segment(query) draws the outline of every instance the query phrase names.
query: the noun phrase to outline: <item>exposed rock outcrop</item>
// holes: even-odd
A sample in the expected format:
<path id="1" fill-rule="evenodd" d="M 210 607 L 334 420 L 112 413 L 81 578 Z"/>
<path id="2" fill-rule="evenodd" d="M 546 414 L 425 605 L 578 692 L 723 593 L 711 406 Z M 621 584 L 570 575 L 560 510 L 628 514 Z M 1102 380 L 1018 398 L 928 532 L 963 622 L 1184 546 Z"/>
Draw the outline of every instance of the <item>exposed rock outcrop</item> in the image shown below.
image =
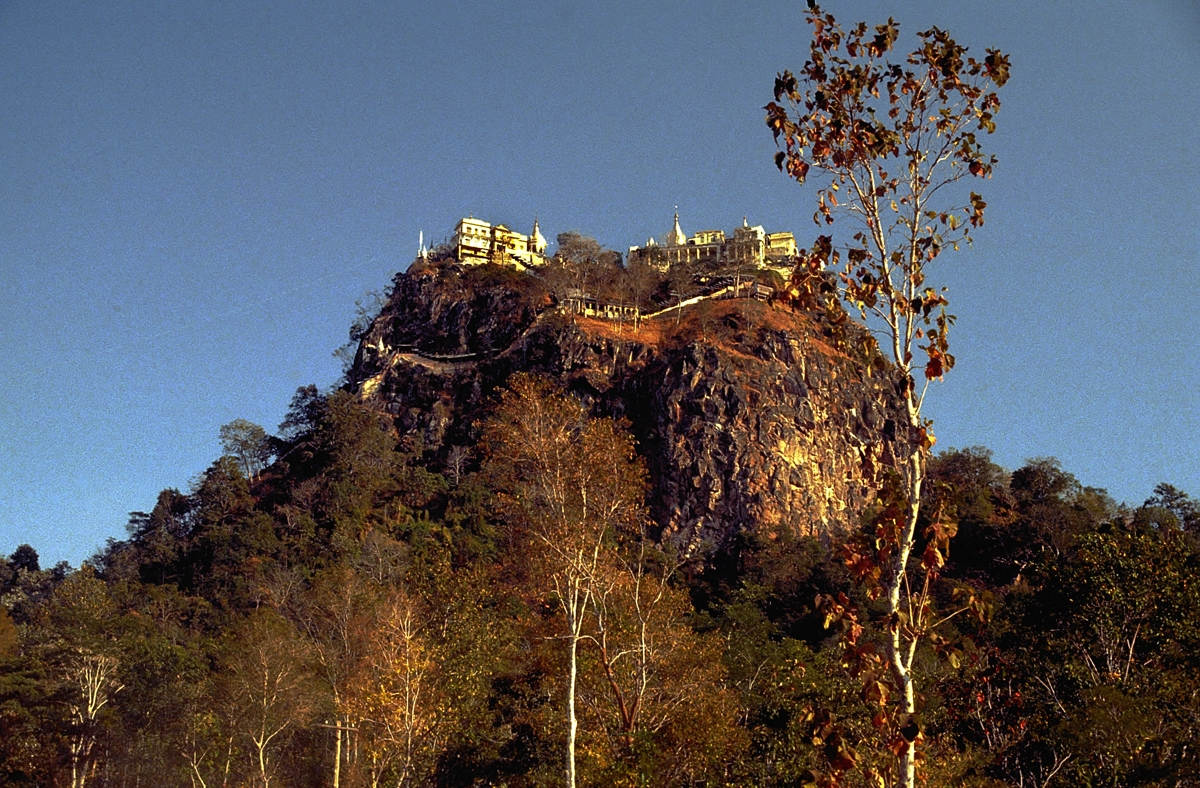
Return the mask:
<path id="1" fill-rule="evenodd" d="M 896 393 L 899 382 L 864 329 L 843 318 L 750 300 L 706 302 L 635 327 L 569 316 L 550 308 L 550 300 L 529 276 L 492 270 L 427 270 L 398 275 L 392 297 L 363 339 L 348 381 L 366 403 L 393 416 L 398 430 L 418 435 L 429 453 L 444 458 L 452 446 L 473 446 L 478 423 L 497 389 L 516 371 L 540 373 L 560 380 L 597 414 L 627 419 L 650 469 L 650 510 L 664 537 L 720 549 L 744 529 L 826 536 L 845 530 L 877 487 L 879 469 L 892 463 L 889 446 L 904 422 Z"/>

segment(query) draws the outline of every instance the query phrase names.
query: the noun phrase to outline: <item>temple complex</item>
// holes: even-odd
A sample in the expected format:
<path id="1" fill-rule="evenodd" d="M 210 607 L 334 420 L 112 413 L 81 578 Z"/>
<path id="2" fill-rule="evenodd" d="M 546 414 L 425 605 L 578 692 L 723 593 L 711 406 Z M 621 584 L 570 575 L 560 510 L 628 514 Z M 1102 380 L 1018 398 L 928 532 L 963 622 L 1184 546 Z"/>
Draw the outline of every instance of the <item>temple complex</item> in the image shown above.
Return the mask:
<path id="1" fill-rule="evenodd" d="M 744 216 L 743 224 L 728 235 L 722 230 L 701 230 L 689 236 L 682 232 L 677 211 L 672 229 L 666 234 L 661 244 L 651 237 L 643 247 L 629 247 L 626 264 L 640 259 L 660 270 L 666 270 L 673 266 L 701 264 L 712 268 L 741 265 L 760 267 L 791 267 L 797 252 L 796 241 L 792 232 L 767 233 L 761 225 L 750 226 Z M 531 233 L 527 235 L 514 231 L 501 224 L 494 225 L 472 217 L 460 219 L 455 227 L 452 243 L 454 257 L 457 262 L 467 265 L 489 263 L 512 265 L 521 270 L 546 263 L 547 241 L 541 233 L 536 217 Z"/>
<path id="2" fill-rule="evenodd" d="M 676 212 L 673 227 L 660 245 L 651 237 L 644 246 L 628 248 L 628 262 L 641 259 L 663 270 L 675 265 L 700 263 L 715 266 L 746 264 L 757 266 L 789 266 L 797 251 L 794 235 L 790 232 L 767 233 L 762 226 L 750 226 L 744 217 L 742 226 L 735 229 L 731 237 L 722 230 L 702 230 L 689 237 L 682 231 Z"/>

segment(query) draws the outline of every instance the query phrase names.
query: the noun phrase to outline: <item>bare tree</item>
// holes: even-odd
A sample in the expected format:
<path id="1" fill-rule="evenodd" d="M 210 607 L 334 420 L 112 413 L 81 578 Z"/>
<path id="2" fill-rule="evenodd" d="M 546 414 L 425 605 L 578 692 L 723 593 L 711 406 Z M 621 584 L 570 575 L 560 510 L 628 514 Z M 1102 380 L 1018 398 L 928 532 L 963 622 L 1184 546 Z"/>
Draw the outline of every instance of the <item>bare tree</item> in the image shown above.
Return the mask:
<path id="1" fill-rule="evenodd" d="M 67 749 L 69 758 L 71 788 L 84 788 L 97 770 L 102 752 L 96 748 L 102 733 L 103 716 L 111 701 L 123 688 L 124 647 L 121 640 L 122 620 L 106 586 L 88 566 L 68 578 L 55 590 L 46 607 L 35 639 L 41 641 L 37 647 L 59 684 L 68 719 Z"/>
<path id="2" fill-rule="evenodd" d="M 450 447 L 447 457 L 446 466 L 446 470 L 450 478 L 452 484 L 457 488 L 465 472 L 470 461 L 470 451 L 468 447 L 456 445 Z"/>
<path id="3" fill-rule="evenodd" d="M 495 417 L 486 425 L 484 442 L 489 456 L 489 470 L 501 491 L 508 516 L 525 532 L 536 573 L 564 615 L 561 638 L 567 646 L 567 726 L 566 781 L 569 788 L 576 786 L 577 694 L 580 648 L 588 634 L 589 612 L 604 583 L 605 567 L 613 561 L 617 531 L 637 527 L 645 475 L 629 438 L 618 431 L 610 420 L 587 419 L 579 402 L 557 390 L 548 380 L 518 375 L 510 383 Z"/>
<path id="4" fill-rule="evenodd" d="M 433 763 L 440 744 L 438 737 L 442 715 L 437 656 L 427 643 L 424 614 L 419 603 L 399 586 L 390 589 L 378 608 L 373 627 L 368 669 L 360 676 L 363 683 L 355 694 L 361 731 L 363 770 L 372 788 L 378 787 L 386 774 L 392 774 L 398 788 L 418 784 Z"/>
<path id="5" fill-rule="evenodd" d="M 315 706 L 313 678 L 309 668 L 309 648 L 291 623 L 273 611 L 260 608 L 234 632 L 224 656 L 222 682 L 228 701 L 226 707 L 232 730 L 248 743 L 252 761 L 250 771 L 260 788 L 270 788 L 278 767 L 276 757 L 281 743 L 290 732 L 308 721 Z"/>

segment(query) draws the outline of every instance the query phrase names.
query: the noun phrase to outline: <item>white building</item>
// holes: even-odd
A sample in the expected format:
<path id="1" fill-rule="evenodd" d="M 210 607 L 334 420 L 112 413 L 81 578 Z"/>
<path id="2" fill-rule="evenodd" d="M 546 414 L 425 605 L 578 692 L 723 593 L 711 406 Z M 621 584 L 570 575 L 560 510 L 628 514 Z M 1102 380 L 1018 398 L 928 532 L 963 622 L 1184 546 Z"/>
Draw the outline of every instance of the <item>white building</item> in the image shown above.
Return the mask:
<path id="1" fill-rule="evenodd" d="M 513 231 L 501 224 L 493 225 L 470 216 L 463 219 L 456 225 L 452 243 L 456 260 L 463 264 L 479 264 L 490 262 L 501 264 L 515 265 L 521 269 L 545 263 L 546 240 L 540 232 L 536 217 L 530 236 Z"/>
<path id="2" fill-rule="evenodd" d="M 676 212 L 673 227 L 666 235 L 663 243 L 658 245 L 652 237 L 643 247 L 630 247 L 628 257 L 630 261 L 641 258 L 661 269 L 666 269 L 673 265 L 702 263 L 715 266 L 745 264 L 760 266 L 789 266 L 797 251 L 794 235 L 790 232 L 767 233 L 762 226 L 750 226 L 744 217 L 742 226 L 735 229 L 731 238 L 722 230 L 702 230 L 689 237 L 682 230 Z"/>

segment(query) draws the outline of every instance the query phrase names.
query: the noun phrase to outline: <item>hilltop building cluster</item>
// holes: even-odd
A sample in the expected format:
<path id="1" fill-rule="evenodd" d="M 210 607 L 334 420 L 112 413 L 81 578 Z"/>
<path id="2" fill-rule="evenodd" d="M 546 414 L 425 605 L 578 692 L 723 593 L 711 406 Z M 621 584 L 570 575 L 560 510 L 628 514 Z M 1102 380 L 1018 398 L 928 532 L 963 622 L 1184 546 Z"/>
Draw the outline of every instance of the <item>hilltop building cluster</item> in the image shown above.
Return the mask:
<path id="1" fill-rule="evenodd" d="M 538 221 L 535 217 L 531 234 L 527 235 L 512 230 L 501 224 L 494 225 L 472 217 L 461 219 L 456 226 L 452 242 L 455 258 L 461 264 L 481 264 L 489 262 L 514 265 L 521 269 L 544 264 L 547 242 L 540 232 Z"/>
<path id="2" fill-rule="evenodd" d="M 729 236 L 722 230 L 702 230 L 689 237 L 683 232 L 676 212 L 673 227 L 660 244 L 651 237 L 644 246 L 633 246 L 628 249 L 627 262 L 642 261 L 664 271 L 679 265 L 703 264 L 715 267 L 729 265 L 746 265 L 758 267 L 789 266 L 798 251 L 793 232 L 767 233 L 761 225 L 750 226 L 747 220 Z M 462 265 L 475 265 L 489 262 L 516 266 L 520 270 L 546 264 L 547 242 L 535 217 L 531 234 L 527 235 L 512 230 L 502 224 L 493 225 L 473 217 L 460 219 L 455 227 L 452 243 L 454 259 Z"/>
<path id="3" fill-rule="evenodd" d="M 632 261 L 640 259 L 662 270 L 675 266 L 700 263 L 714 266 L 729 265 L 776 266 L 789 264 L 798 250 L 793 232 L 767 233 L 761 225 L 750 226 L 744 216 L 742 226 L 735 229 L 731 238 L 722 230 L 702 230 L 689 237 L 682 231 L 676 211 L 673 227 L 660 245 L 652 236 L 643 247 L 629 247 L 627 260 Z"/>

